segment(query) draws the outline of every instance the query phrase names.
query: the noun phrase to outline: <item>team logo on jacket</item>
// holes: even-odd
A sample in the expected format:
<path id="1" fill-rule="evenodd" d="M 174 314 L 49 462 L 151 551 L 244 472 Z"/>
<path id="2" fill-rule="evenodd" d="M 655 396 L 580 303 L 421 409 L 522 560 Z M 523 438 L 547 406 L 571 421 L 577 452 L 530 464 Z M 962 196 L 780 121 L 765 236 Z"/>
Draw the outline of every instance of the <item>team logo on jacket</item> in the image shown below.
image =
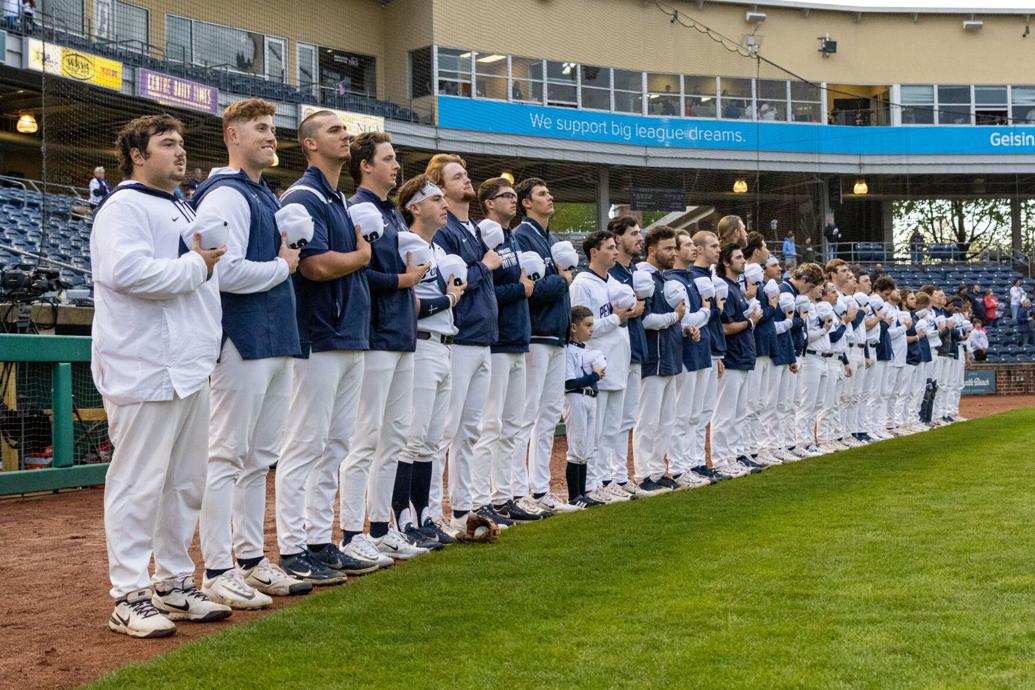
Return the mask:
<path id="1" fill-rule="evenodd" d="M 601 305 L 599 309 L 599 318 L 605 318 L 613 313 L 613 307 L 611 303 L 606 303 Z"/>
<path id="2" fill-rule="evenodd" d="M 503 268 L 511 268 L 517 265 L 518 261 L 516 253 L 509 247 L 500 246 L 496 250 L 501 259 Z"/>

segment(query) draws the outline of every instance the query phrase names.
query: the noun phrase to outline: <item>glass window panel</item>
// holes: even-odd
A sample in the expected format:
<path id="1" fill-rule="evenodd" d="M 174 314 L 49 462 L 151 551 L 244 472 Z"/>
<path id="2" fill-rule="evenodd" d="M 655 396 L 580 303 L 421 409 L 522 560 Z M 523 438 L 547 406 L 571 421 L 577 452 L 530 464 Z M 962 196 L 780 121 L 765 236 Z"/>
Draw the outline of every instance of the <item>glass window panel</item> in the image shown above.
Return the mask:
<path id="1" fill-rule="evenodd" d="M 685 96 L 684 116 L 689 117 L 713 118 L 717 117 L 716 106 L 717 108 L 717 99 L 713 96 Z"/>
<path id="2" fill-rule="evenodd" d="M 577 105 L 577 91 L 575 85 L 557 84 L 548 81 L 547 86 L 547 105 L 568 106 L 573 107 Z"/>
<path id="3" fill-rule="evenodd" d="M 950 104 L 969 104 L 971 101 L 970 86 L 946 85 L 940 85 L 938 88 L 938 102 L 941 104 L 949 103 Z"/>
<path id="4" fill-rule="evenodd" d="M 124 46 L 130 49 L 146 53 L 150 38 L 148 29 L 149 17 L 148 10 L 142 7 L 118 1 L 116 11 L 116 38 L 120 41 L 131 41 Z"/>
<path id="5" fill-rule="evenodd" d="M 1014 85 L 1011 90 L 1012 96 L 1012 102 L 1015 104 L 1035 105 L 1035 86 L 1029 85 Z"/>
<path id="6" fill-rule="evenodd" d="M 934 124 L 934 110 L 933 105 L 923 107 L 904 107 L 902 110 L 902 124 Z"/>
<path id="7" fill-rule="evenodd" d="M 575 82 L 577 78 L 578 68 L 576 63 L 569 62 L 547 61 L 547 80 L 554 82 Z"/>
<path id="8" fill-rule="evenodd" d="M 822 114 L 821 104 L 817 102 L 793 102 L 791 110 L 791 120 L 795 122 L 806 122 L 817 123 L 821 122 Z"/>
<path id="9" fill-rule="evenodd" d="M 543 65 L 542 60 L 519 57 L 511 57 L 511 72 L 513 84 L 511 90 L 511 99 L 519 101 L 542 103 L 543 97 Z"/>
<path id="10" fill-rule="evenodd" d="M 722 96 L 725 96 L 750 99 L 752 96 L 752 87 L 750 79 L 736 78 L 726 78 L 724 77 L 720 79 L 720 87 Z"/>
<path id="11" fill-rule="evenodd" d="M 670 117 L 679 115 L 680 109 L 680 97 L 677 95 L 651 94 L 648 98 L 648 113 L 654 115 Z"/>
<path id="12" fill-rule="evenodd" d="M 191 23 L 189 19 L 167 15 L 166 20 L 166 54 L 169 60 L 184 62 L 192 62 Z"/>
<path id="13" fill-rule="evenodd" d="M 611 68 L 583 65 L 581 71 L 580 83 L 585 86 L 601 88 L 610 88 L 611 82 Z"/>
<path id="14" fill-rule="evenodd" d="M 37 14 L 37 21 L 40 21 L 39 16 L 40 12 L 48 16 L 48 23 L 56 19 L 58 29 L 67 29 L 77 33 L 83 31 L 84 21 L 83 0 L 39 0 Z M 22 3 L 18 3 L 14 6 L 19 7 Z"/>
<path id="15" fill-rule="evenodd" d="M 410 64 L 411 98 L 417 98 L 432 95 L 432 51 L 430 47 L 410 51 Z"/>
<path id="16" fill-rule="evenodd" d="M 500 77 L 507 78 L 507 59 L 506 55 L 495 53 L 477 53 L 475 61 L 475 70 L 477 75 Z"/>
<path id="17" fill-rule="evenodd" d="M 581 103 L 583 108 L 587 108 L 601 110 L 611 110 L 610 95 L 610 90 L 597 88 L 582 87 L 581 92 Z"/>
<path id="18" fill-rule="evenodd" d="M 787 121 L 787 105 L 786 101 L 766 100 L 768 101 L 759 101 L 758 107 L 759 119 L 767 121 Z"/>
<path id="19" fill-rule="evenodd" d="M 637 92 L 621 91 L 616 90 L 614 94 L 615 106 L 615 111 L 629 113 L 642 114 L 643 100 L 642 94 Z"/>
<path id="20" fill-rule="evenodd" d="M 524 79 L 519 79 L 515 77 L 512 81 L 511 94 L 511 98 L 516 101 L 542 103 L 543 99 L 543 83 L 540 81 L 535 81 Z"/>
<path id="21" fill-rule="evenodd" d="M 286 50 L 286 41 L 283 39 L 267 37 L 266 42 L 266 74 L 269 79 L 281 82 L 284 81 L 286 66 L 285 54 Z"/>
<path id="22" fill-rule="evenodd" d="M 260 34 L 199 21 L 195 21 L 192 26 L 193 40 L 193 61 L 197 64 L 229 67 L 229 69 L 251 74 L 264 75 L 264 36 Z"/>
<path id="23" fill-rule="evenodd" d="M 319 51 L 319 69 L 321 86 L 334 88 L 341 96 L 347 93 L 372 96 L 376 94 L 376 82 L 375 57 L 357 54 L 329 48 L 321 47 Z"/>
<path id="24" fill-rule="evenodd" d="M 480 98 L 484 98 L 500 100 L 507 100 L 507 85 L 508 81 L 506 77 L 492 77 L 480 75 L 476 77 L 476 95 Z"/>
<path id="25" fill-rule="evenodd" d="M 760 79 L 757 84 L 758 90 L 757 96 L 760 100 L 764 99 L 769 100 L 786 100 L 787 96 L 787 81 L 767 80 Z"/>
<path id="26" fill-rule="evenodd" d="M 903 104 L 925 104 L 934 102 L 934 87 L 930 85 L 903 85 L 901 88 L 901 99 Z"/>
<path id="27" fill-rule="evenodd" d="M 1009 115 L 1007 109 L 1004 107 L 1000 109 L 994 109 L 980 110 L 975 112 L 975 124 L 980 125 L 992 126 L 1009 125 Z"/>
<path id="28" fill-rule="evenodd" d="M 684 76 L 684 93 L 689 94 L 705 96 L 712 96 L 716 95 L 716 81 L 715 77 L 699 76 Z"/>
<path id="29" fill-rule="evenodd" d="M 1014 124 L 1035 124 L 1035 106 L 1029 106 L 1025 105 L 1020 107 L 1014 106 Z"/>
<path id="30" fill-rule="evenodd" d="M 634 91 L 638 93 L 642 91 L 642 73 L 624 70 L 613 69 L 614 88 L 626 91 Z"/>
<path id="31" fill-rule="evenodd" d="M 658 93 L 671 93 L 680 94 L 680 79 L 679 75 L 665 74 L 655 74 L 649 73 L 647 76 L 647 88 L 649 92 Z"/>
<path id="32" fill-rule="evenodd" d="M 821 90 L 819 85 L 803 82 L 791 81 L 791 98 L 795 101 L 804 101 L 821 102 Z"/>
<path id="33" fill-rule="evenodd" d="M 979 104 L 996 105 L 1003 105 L 1007 103 L 1007 86 L 975 86 L 975 103 Z"/>
<path id="34" fill-rule="evenodd" d="M 945 105 L 940 103 L 939 106 L 938 120 L 939 124 L 958 125 L 967 125 L 971 124 L 971 117 L 969 105 L 960 106 L 958 105 Z"/>
<path id="35" fill-rule="evenodd" d="M 438 61 L 439 79 L 445 78 L 465 81 L 469 81 L 471 72 L 471 63 L 473 54 L 469 51 L 454 49 L 438 48 Z"/>

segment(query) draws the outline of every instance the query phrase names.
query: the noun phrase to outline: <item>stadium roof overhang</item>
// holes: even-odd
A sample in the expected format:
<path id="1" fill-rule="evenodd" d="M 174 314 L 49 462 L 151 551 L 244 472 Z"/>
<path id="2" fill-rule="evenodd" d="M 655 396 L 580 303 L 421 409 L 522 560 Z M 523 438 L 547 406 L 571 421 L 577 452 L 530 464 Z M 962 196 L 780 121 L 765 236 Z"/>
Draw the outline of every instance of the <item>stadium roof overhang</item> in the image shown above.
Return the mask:
<path id="1" fill-rule="evenodd" d="M 909 0 L 905 2 L 896 2 L 888 0 L 767 0 L 758 3 L 754 0 L 698 0 L 707 4 L 719 4 L 742 5 L 752 7 L 776 7 L 807 10 L 824 10 L 868 14 L 885 13 L 906 14 L 999 14 L 1026 15 L 1033 13 L 1033 7 L 1030 0 L 998 0 L 987 3 L 980 3 L 973 0 Z"/>

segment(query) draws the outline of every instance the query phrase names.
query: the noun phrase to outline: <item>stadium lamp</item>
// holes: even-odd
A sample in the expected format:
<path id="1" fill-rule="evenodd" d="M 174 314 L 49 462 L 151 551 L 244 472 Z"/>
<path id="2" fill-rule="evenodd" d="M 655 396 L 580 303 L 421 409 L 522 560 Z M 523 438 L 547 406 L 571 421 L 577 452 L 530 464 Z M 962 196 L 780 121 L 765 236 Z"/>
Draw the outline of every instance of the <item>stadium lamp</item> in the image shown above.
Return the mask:
<path id="1" fill-rule="evenodd" d="M 26 134 L 36 133 L 38 130 L 38 125 L 36 120 L 32 114 L 28 113 L 23 113 L 17 120 L 16 128 L 18 132 Z"/>
<path id="2" fill-rule="evenodd" d="M 735 182 L 733 186 L 733 192 L 740 194 L 748 192 L 748 185 L 745 179 L 739 177 Z"/>
<path id="3" fill-rule="evenodd" d="M 500 177 L 506 179 L 512 186 L 514 183 L 514 177 L 512 173 L 508 171 L 504 171 L 500 173 Z"/>
<path id="4" fill-rule="evenodd" d="M 853 189 L 853 193 L 857 195 L 864 195 L 868 194 L 868 186 L 865 179 L 859 178 L 855 183 Z"/>

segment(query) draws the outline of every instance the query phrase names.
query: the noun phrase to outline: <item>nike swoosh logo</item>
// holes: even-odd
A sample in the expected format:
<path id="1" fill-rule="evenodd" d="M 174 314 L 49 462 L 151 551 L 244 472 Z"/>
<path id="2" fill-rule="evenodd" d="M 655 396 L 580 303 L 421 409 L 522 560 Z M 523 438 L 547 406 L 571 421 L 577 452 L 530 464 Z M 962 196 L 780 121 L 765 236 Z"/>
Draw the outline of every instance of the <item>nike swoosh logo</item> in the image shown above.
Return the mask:
<path id="1" fill-rule="evenodd" d="M 172 218 L 172 222 L 175 222 L 179 220 L 180 218 L 180 216 L 175 216 L 177 217 Z"/>
<path id="2" fill-rule="evenodd" d="M 253 580 L 261 584 L 266 585 L 272 585 L 272 581 L 271 579 L 267 580 L 262 579 L 256 576 L 253 576 Z"/>
<path id="3" fill-rule="evenodd" d="M 129 617 L 123 618 L 118 614 L 114 612 L 113 618 L 124 626 L 128 626 L 129 622 Z"/>
<path id="4" fill-rule="evenodd" d="M 301 572 L 296 572 L 293 574 L 297 577 L 301 577 L 302 578 L 310 576 L 312 572 L 311 570 L 308 570 L 303 573 Z"/>
<path id="5" fill-rule="evenodd" d="M 184 612 L 188 611 L 190 607 L 189 603 L 179 604 L 175 604 L 168 602 L 163 601 L 163 605 L 169 608 Z"/>

